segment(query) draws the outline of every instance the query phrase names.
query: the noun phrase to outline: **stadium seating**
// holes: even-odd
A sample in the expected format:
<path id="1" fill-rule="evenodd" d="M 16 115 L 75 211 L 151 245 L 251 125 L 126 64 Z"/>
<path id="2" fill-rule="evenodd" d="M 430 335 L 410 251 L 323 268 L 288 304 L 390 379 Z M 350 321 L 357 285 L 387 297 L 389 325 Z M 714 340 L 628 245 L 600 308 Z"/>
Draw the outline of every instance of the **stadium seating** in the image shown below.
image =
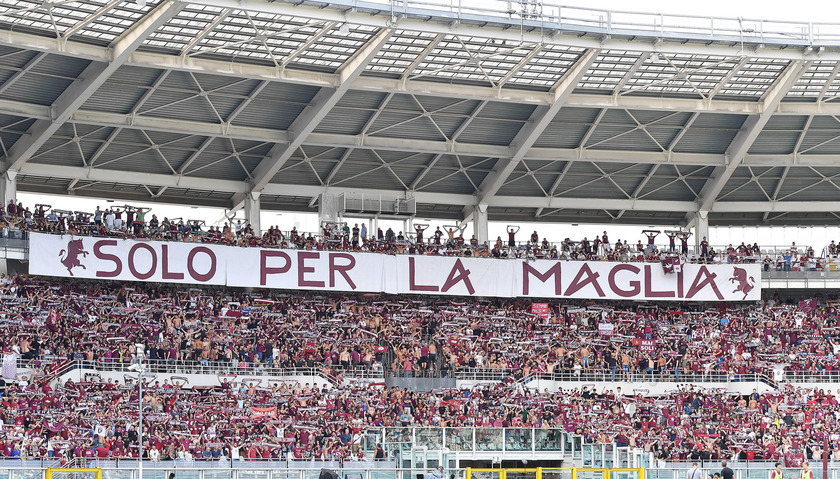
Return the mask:
<path id="1" fill-rule="evenodd" d="M 548 319 L 530 313 L 530 302 L 500 300 L 463 301 L 378 296 L 338 296 L 187 289 L 154 285 L 58 281 L 7 275 L 0 286 L 4 309 L 1 316 L 4 359 L 20 357 L 21 366 L 37 368 L 37 376 L 14 376 L 2 389 L 3 456 L 120 457 L 138 453 L 131 419 L 136 417 L 138 393 L 135 380 L 107 381 L 95 377 L 51 386 L 62 366 L 74 360 L 104 371 L 123 368 L 143 358 L 154 372 L 189 365 L 206 374 L 223 374 L 227 368 L 266 369 L 323 368 L 332 384 L 319 389 L 295 383 L 257 386 L 242 379 L 216 387 L 192 387 L 183 383 L 147 384 L 143 394 L 149 457 L 174 458 L 363 458 L 359 438 L 380 427 L 549 429 L 579 435 L 587 443 L 612 443 L 645 448 L 667 457 L 726 457 L 749 450 L 751 457 L 777 458 L 790 453 L 792 462 L 822 435 L 834 430 L 838 402 L 829 391 L 787 389 L 744 397 L 688 388 L 658 396 L 630 397 L 610 390 L 610 380 L 673 381 L 720 375 L 733 381 L 771 377 L 782 368 L 790 381 L 800 376 L 828 381 L 840 380 L 834 349 L 838 334 L 834 303 L 785 305 L 770 301 L 760 307 L 698 307 L 642 304 L 572 304 L 552 307 Z M 473 377 L 486 372 L 494 381 L 472 388 L 420 393 L 344 381 L 348 378 L 398 375 Z M 533 377 L 599 382 L 598 391 L 536 392 L 523 385 Z M 470 440 L 488 449 L 509 437 L 478 433 Z"/>

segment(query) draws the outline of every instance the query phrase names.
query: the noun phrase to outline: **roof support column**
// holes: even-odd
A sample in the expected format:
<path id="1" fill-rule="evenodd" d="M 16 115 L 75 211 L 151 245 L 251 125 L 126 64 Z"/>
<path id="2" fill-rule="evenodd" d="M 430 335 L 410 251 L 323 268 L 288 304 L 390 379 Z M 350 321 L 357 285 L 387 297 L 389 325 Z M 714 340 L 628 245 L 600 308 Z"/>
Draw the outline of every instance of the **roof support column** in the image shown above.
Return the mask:
<path id="1" fill-rule="evenodd" d="M 250 224 L 255 236 L 259 237 L 263 234 L 261 233 L 260 216 L 261 211 L 260 206 L 260 193 L 251 192 L 245 196 L 244 212 L 245 212 L 246 223 Z"/>
<path id="2" fill-rule="evenodd" d="M 705 239 L 708 241 L 709 231 L 708 217 L 709 211 L 705 210 L 700 210 L 694 213 L 694 232 L 696 251 L 699 254 L 701 242 Z"/>
<path id="3" fill-rule="evenodd" d="M 475 207 L 473 218 L 473 227 L 476 238 L 478 242 L 480 246 L 485 242 L 489 241 L 488 216 L 488 204 L 480 204 Z"/>
<path id="4" fill-rule="evenodd" d="M 0 198 L 2 201 L 2 206 L 5 207 L 11 200 L 16 200 L 17 194 L 17 180 L 16 182 L 17 172 L 12 171 L 8 171 L 0 176 Z"/>

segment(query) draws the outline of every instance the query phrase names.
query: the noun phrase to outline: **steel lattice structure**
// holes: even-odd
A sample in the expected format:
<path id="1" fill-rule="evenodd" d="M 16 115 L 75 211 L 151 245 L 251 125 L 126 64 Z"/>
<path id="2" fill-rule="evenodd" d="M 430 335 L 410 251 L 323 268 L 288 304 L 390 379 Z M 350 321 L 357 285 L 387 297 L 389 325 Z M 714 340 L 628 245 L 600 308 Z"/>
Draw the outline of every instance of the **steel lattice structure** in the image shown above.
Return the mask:
<path id="1" fill-rule="evenodd" d="M 249 194 L 259 196 L 262 209 L 315 211 L 318 194 L 351 192 L 414 198 L 423 217 L 469 219 L 477 205 L 487 205 L 490 219 L 677 224 L 689 225 L 697 212 L 708 212 L 712 224 L 831 224 L 840 219 L 840 101 L 840 26 L 633 14 L 558 7 L 535 1 L 469 1 L 242 0 L 153 1 L 99 0 L 1 0 L 0 5 L 0 144 L 6 181 L 16 180 L 18 190 L 240 208 Z"/>

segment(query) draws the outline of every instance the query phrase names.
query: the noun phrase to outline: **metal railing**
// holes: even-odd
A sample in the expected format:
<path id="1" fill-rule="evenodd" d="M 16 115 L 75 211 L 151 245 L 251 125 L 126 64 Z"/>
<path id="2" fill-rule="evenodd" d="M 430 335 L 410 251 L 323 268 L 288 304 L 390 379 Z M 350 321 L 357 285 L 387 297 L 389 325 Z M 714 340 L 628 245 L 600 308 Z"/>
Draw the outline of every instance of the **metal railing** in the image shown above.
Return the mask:
<path id="1" fill-rule="evenodd" d="M 702 372 L 687 372 L 670 370 L 660 371 L 635 371 L 625 374 L 620 367 L 614 371 L 610 369 L 597 368 L 582 370 L 567 369 L 556 371 L 550 373 L 542 372 L 533 373 L 520 379 L 525 384 L 534 380 L 541 380 L 567 382 L 648 382 L 653 383 L 676 382 L 703 383 L 719 383 L 760 382 L 776 388 L 778 383 L 769 375 L 760 373 L 736 374 L 732 373 Z M 482 368 L 462 368 L 453 373 L 455 378 L 461 380 L 475 380 L 500 381 L 512 376 L 516 377 L 517 372 L 513 370 Z M 833 382 L 840 382 L 839 374 Z"/>
<path id="2" fill-rule="evenodd" d="M 373 14 L 391 14 L 392 18 L 409 17 L 435 17 L 446 20 L 467 23 L 475 22 L 534 27 L 562 31 L 612 35 L 646 36 L 656 38 L 711 40 L 736 40 L 743 43 L 799 45 L 840 45 L 840 24 L 820 22 L 773 21 L 759 19 L 706 16 L 658 14 L 568 6 L 550 2 L 530 0 L 333 0 L 326 3 L 336 8 L 357 10 Z M 322 0 L 281 0 L 288 3 L 324 5 Z"/>
<path id="3" fill-rule="evenodd" d="M 619 366 L 616 370 L 601 368 L 556 370 L 552 372 L 533 372 L 524 377 L 519 370 L 509 369 L 463 367 L 453 371 L 439 370 L 430 370 L 424 375 L 407 374 L 399 371 L 385 371 L 358 366 L 345 369 L 321 366 L 298 368 L 277 368 L 265 366 L 245 366 L 237 364 L 214 362 L 206 364 L 196 361 L 144 360 L 147 370 L 151 374 L 229 374 L 248 377 L 319 377 L 333 384 L 341 380 L 362 380 L 385 382 L 385 376 L 406 377 L 451 378 L 470 381 L 501 381 L 514 376 L 523 385 L 535 380 L 566 382 L 639 382 L 660 383 L 683 382 L 700 384 L 707 383 L 727 383 L 760 382 L 777 389 L 781 383 L 840 383 L 840 371 L 825 372 L 815 371 L 769 371 L 745 374 L 693 371 L 657 370 L 633 371 L 625 375 Z M 78 360 L 66 361 L 66 358 L 50 357 L 41 359 L 18 359 L 18 369 L 43 368 L 60 361 L 65 361 L 58 370 L 51 371 L 52 375 L 59 376 L 72 371 L 84 369 L 106 372 L 119 372 L 130 373 L 131 362 L 111 362 Z"/>
<path id="4" fill-rule="evenodd" d="M 383 371 L 363 367 L 337 368 L 329 368 L 325 366 L 285 368 L 271 367 L 267 365 L 244 365 L 237 363 L 215 361 L 204 363 L 199 361 L 183 360 L 144 360 L 143 364 L 149 374 L 202 374 L 207 375 L 218 374 L 261 377 L 309 376 L 320 377 L 335 385 L 343 377 L 384 381 Z M 135 361 L 73 360 L 68 361 L 66 358 L 53 357 L 42 359 L 18 359 L 18 368 L 44 368 L 61 361 L 66 361 L 58 370 L 49 371 L 54 375 L 62 375 L 75 370 L 88 369 L 105 372 L 118 372 L 131 373 L 130 368 Z"/>

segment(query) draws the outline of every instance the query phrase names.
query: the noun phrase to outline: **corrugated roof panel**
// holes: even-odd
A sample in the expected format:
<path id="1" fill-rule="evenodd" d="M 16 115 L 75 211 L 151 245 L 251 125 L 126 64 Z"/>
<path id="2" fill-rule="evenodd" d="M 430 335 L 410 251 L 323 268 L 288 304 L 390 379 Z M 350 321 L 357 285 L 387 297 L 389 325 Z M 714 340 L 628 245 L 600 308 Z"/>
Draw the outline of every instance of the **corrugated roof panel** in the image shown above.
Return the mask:
<path id="1" fill-rule="evenodd" d="M 561 123 L 572 123 L 593 124 L 602 109 L 596 108 L 562 107 L 552 121 L 552 123 L 556 122 Z"/>
<path id="2" fill-rule="evenodd" d="M 46 106 L 52 105 L 55 101 L 73 81 L 69 79 L 29 74 L 24 74 L 23 77 L 5 90 L 0 96 L 0 98 L 15 101 L 29 103 Z"/>
<path id="3" fill-rule="evenodd" d="M 700 113 L 693 123 L 691 128 L 704 128 L 727 129 L 740 129 L 747 117 L 746 115 L 711 113 Z"/>
<path id="4" fill-rule="evenodd" d="M 763 130 L 758 136 L 749 150 L 749 154 L 783 154 L 792 153 L 795 145 L 801 133 L 794 131 L 784 131 L 780 130 L 772 131 Z"/>
<path id="5" fill-rule="evenodd" d="M 524 124 L 516 122 L 489 120 L 481 118 L 474 120 L 470 123 L 469 127 L 465 129 L 459 138 L 459 142 L 470 143 L 474 143 L 501 146 L 509 146 Z"/>
<path id="6" fill-rule="evenodd" d="M 361 91 L 359 90 L 350 90 L 340 99 L 336 106 L 338 108 L 351 108 L 368 109 L 372 110 L 378 108 L 388 94 L 386 93 Z"/>
<path id="7" fill-rule="evenodd" d="M 403 138 L 425 140 L 446 140 L 445 139 L 427 117 L 418 117 L 409 113 L 397 113 L 386 111 L 380 115 L 371 127 L 368 133 L 371 136 L 394 138 Z"/>
<path id="8" fill-rule="evenodd" d="M 283 130 L 287 130 L 294 121 L 305 108 L 307 104 L 301 103 L 279 102 L 261 100 L 262 94 L 254 101 L 250 102 L 236 118 L 233 124 L 240 126 L 245 126 Z"/>
<path id="9" fill-rule="evenodd" d="M 684 135 L 674 148 L 674 152 L 724 154 L 729 145 L 737 134 L 737 130 L 722 130 L 704 129 L 691 127 Z"/>
<path id="10" fill-rule="evenodd" d="M 313 132 L 321 133 L 356 135 L 361 134 L 365 126 L 374 113 L 369 110 L 335 107 L 319 123 Z"/>
<path id="11" fill-rule="evenodd" d="M 524 121 L 528 120 L 536 107 L 535 105 L 501 102 L 491 102 L 487 103 L 480 113 L 480 118 L 491 118 Z"/>
<path id="12" fill-rule="evenodd" d="M 840 130 L 818 130 L 810 128 L 807 132 L 799 148 L 799 152 L 816 153 L 818 149 L 822 149 L 831 148 L 834 143 L 840 143 Z"/>
<path id="13" fill-rule="evenodd" d="M 543 132 L 534 144 L 534 148 L 563 148 L 570 149 L 577 148 L 588 130 L 590 126 L 583 124 L 557 123 L 551 123 Z"/>

